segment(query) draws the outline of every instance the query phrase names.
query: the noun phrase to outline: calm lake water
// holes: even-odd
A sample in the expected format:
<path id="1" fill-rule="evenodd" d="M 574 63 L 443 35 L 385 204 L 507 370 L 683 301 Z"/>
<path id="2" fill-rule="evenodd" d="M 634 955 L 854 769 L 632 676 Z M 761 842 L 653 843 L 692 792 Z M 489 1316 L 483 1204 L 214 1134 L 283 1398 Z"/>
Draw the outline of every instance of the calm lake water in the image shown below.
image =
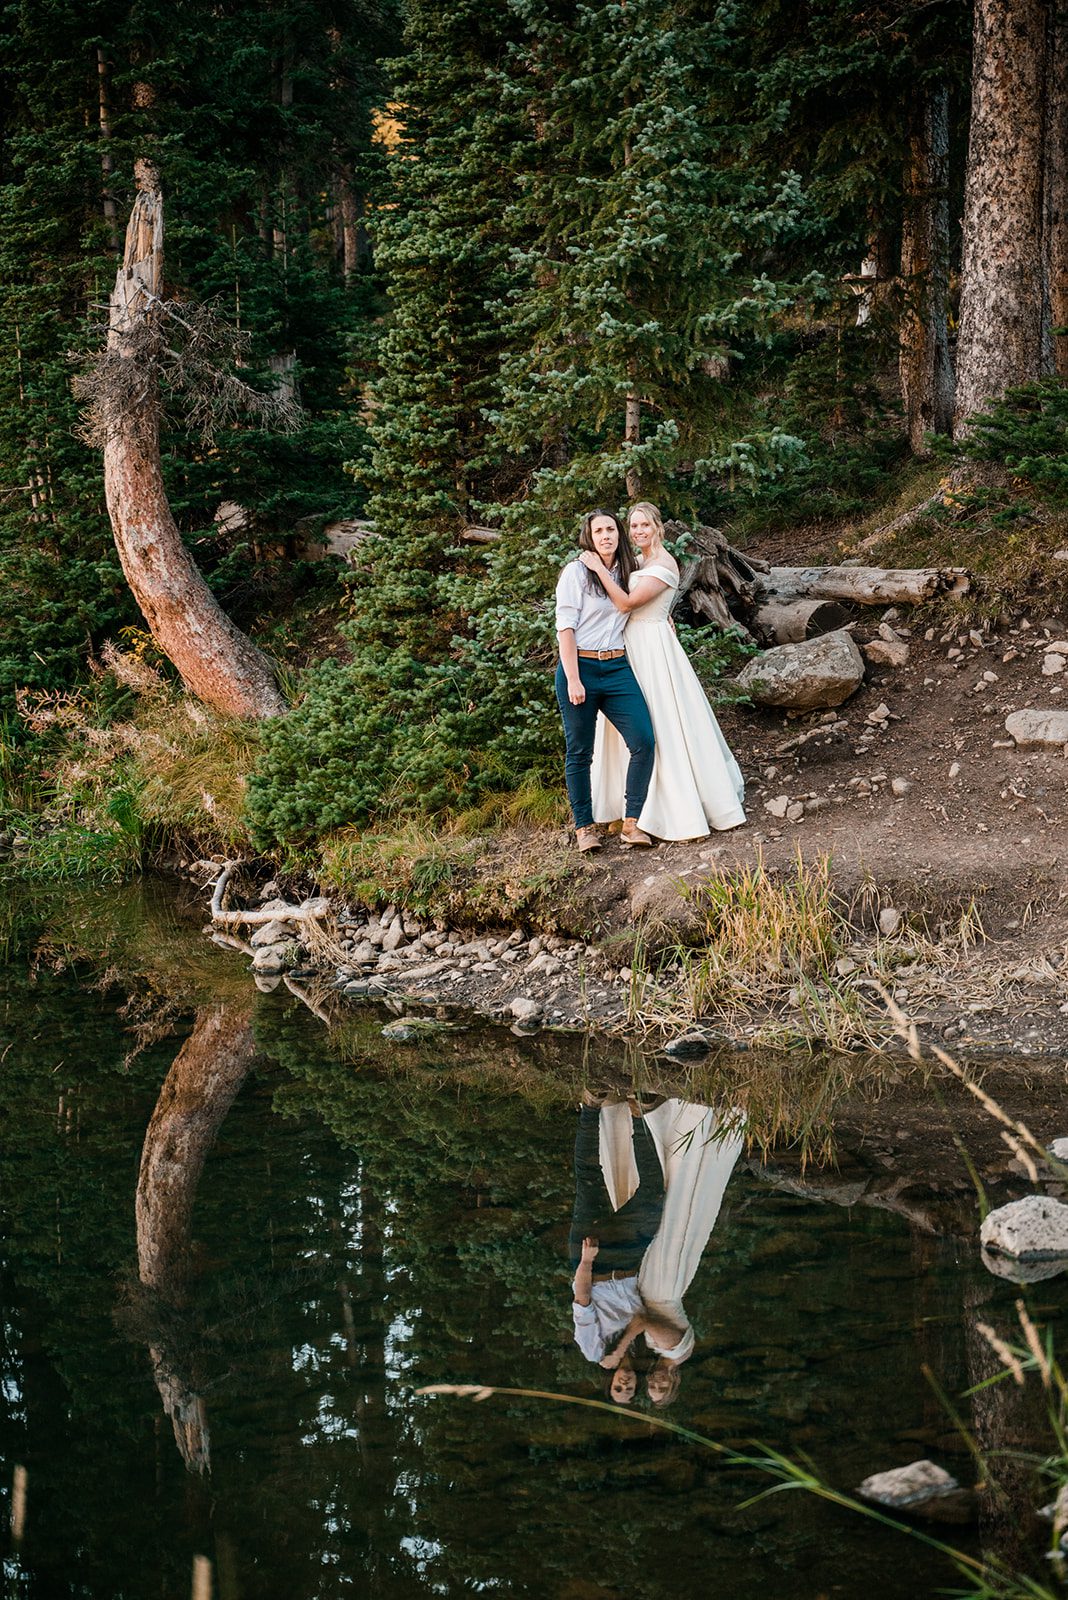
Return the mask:
<path id="1" fill-rule="evenodd" d="M 957 1586 L 946 1558 L 835 1506 L 793 1491 L 744 1507 L 768 1482 L 650 1424 L 618 1414 L 534 1399 L 417 1397 L 426 1383 L 481 1383 L 600 1398 L 600 1373 L 573 1344 L 568 1245 L 579 1082 L 633 1071 L 620 1046 L 540 1039 L 480 1027 L 408 1047 L 383 1044 L 379 1011 L 331 1032 L 286 988 L 258 996 L 237 958 L 212 949 L 161 888 L 6 907 L 7 964 L 0 977 L 0 1300 L 2 1307 L 0 1442 L 5 1593 L 25 1597 L 187 1597 L 198 1555 L 222 1600 L 289 1600 L 470 1594 L 670 1600 L 719 1592 L 891 1599 Z M 1019 1288 L 984 1271 L 971 1237 L 975 1201 L 949 1137 L 931 1154 L 914 1107 L 863 1095 L 840 1173 L 802 1173 L 785 1148 L 769 1168 L 743 1157 L 734 1169 L 710 1239 L 683 1296 L 695 1343 L 667 1418 L 742 1450 L 753 1441 L 812 1461 L 833 1485 L 849 1490 L 870 1472 L 928 1455 L 971 1484 L 975 1471 L 923 1369 L 929 1367 L 989 1449 L 1043 1443 L 1029 1399 L 1003 1386 L 959 1401 L 995 1364 L 973 1328 L 977 1317 L 1010 1329 Z M 720 1100 L 704 1080 L 703 1103 L 728 1106 L 758 1077 L 768 1124 L 822 1079 L 811 1063 L 778 1063 L 735 1061 Z M 983 1527 L 945 1530 L 961 1548 L 1034 1546 L 1033 1487 L 1010 1469 L 1008 1508 L 985 1507 Z M 1034 1313 L 1057 1325 L 1068 1279 L 1030 1290 Z M 1040 1092 L 1063 1100 L 1063 1073 Z"/>

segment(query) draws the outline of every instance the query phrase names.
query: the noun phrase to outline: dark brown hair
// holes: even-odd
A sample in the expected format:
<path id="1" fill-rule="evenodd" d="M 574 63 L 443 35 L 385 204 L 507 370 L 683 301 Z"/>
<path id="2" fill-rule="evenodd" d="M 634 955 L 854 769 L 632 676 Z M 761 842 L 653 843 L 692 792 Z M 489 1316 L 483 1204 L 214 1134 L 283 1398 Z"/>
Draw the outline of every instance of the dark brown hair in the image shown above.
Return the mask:
<path id="1" fill-rule="evenodd" d="M 637 569 L 637 558 L 615 512 L 602 508 L 595 508 L 585 514 L 582 520 L 578 542 L 580 550 L 595 552 L 592 536 L 592 524 L 596 518 L 610 518 L 616 526 L 618 538 L 615 564 L 618 569 L 620 586 L 626 591 L 629 587 L 630 574 Z M 607 594 L 600 577 L 584 567 L 587 589 L 593 589 L 602 594 Z"/>

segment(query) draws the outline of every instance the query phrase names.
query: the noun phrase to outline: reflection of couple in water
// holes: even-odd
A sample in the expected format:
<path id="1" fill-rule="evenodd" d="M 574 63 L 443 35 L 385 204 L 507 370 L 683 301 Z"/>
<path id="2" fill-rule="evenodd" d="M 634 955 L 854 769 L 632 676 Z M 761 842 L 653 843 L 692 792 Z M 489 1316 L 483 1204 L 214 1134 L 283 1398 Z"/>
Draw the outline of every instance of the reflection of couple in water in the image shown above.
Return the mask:
<path id="1" fill-rule="evenodd" d="M 641 1335 L 654 1360 L 645 1375 L 645 1391 L 653 1406 L 668 1405 L 678 1393 L 681 1365 L 692 1353 L 696 1341 L 682 1302 L 719 1213 L 726 1186 L 743 1144 L 739 1113 L 723 1116 L 705 1106 L 675 1098 L 657 1097 L 645 1108 L 636 1097 L 600 1100 L 587 1094 L 581 1107 L 575 1147 L 576 1196 L 570 1236 L 575 1339 L 586 1359 L 606 1369 L 608 1397 L 618 1404 L 631 1404 L 638 1390 L 633 1348 Z"/>

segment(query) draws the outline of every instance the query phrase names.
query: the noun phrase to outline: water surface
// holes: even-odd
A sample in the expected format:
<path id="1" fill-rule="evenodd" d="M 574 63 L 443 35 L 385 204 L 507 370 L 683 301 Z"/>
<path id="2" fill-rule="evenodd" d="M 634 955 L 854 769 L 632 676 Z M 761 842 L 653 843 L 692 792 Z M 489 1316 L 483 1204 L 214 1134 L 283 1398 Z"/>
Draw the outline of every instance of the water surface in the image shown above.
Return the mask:
<path id="1" fill-rule="evenodd" d="M 741 1508 L 765 1483 L 641 1419 L 524 1398 L 417 1398 L 426 1383 L 482 1383 L 600 1397 L 600 1374 L 573 1345 L 567 1248 L 579 1082 L 634 1068 L 619 1046 L 518 1038 L 484 1027 L 405 1048 L 382 1044 L 377 1011 L 333 1034 L 287 989 L 256 996 L 238 959 L 210 950 L 162 890 L 116 899 L 7 907 L 8 964 L 0 975 L 0 1193 L 2 1318 L 0 1444 L 7 1592 L 13 1596 L 132 1597 L 189 1595 L 194 1556 L 205 1555 L 223 1600 L 474 1594 L 677 1599 L 724 1587 L 776 1596 L 914 1596 L 955 1581 L 945 1558 L 814 1498 L 790 1492 Z M 917 1126 L 894 1101 L 868 1106 L 839 1173 L 802 1172 L 789 1153 L 739 1162 L 684 1304 L 696 1338 L 669 1418 L 740 1449 L 755 1441 L 813 1460 L 834 1484 L 849 1489 L 869 1472 L 927 1455 L 972 1482 L 971 1462 L 922 1369 L 956 1397 L 995 1367 L 974 1321 L 1009 1326 L 1018 1289 L 983 1271 L 970 1236 L 975 1201 L 950 1142 L 908 1164 Z M 1040 1442 L 1031 1399 L 999 1388 L 960 1404 L 988 1447 Z M 966 1550 L 1031 1541 L 1030 1484 L 1015 1476 L 1011 1510 L 948 1534 Z M 812 1067 L 752 1060 L 734 1074 L 786 1074 L 778 1105 L 802 1095 Z M 1035 1313 L 1056 1324 L 1066 1295 L 1060 1279 L 1032 1291 Z M 6 1533 L 16 1468 L 25 1469 L 25 1517 L 17 1540 Z"/>

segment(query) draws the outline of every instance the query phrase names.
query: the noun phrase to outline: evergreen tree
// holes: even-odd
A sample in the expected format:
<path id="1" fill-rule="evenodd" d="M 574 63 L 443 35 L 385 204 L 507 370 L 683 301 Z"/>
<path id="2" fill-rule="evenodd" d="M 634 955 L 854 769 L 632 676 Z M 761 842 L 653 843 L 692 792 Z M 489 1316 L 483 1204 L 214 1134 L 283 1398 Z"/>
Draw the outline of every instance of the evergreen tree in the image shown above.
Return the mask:
<path id="1" fill-rule="evenodd" d="M 164 464 L 180 525 L 210 569 L 229 548 L 211 526 L 220 499 L 235 499 L 252 509 L 266 530 L 287 529 L 301 514 L 342 512 L 359 504 L 342 464 L 363 448 L 363 428 L 350 394 L 365 369 L 376 296 L 367 270 L 347 272 L 337 204 L 347 183 L 351 209 L 376 178 L 371 111 L 383 92 L 377 58 L 393 34 L 391 0 L 309 0 L 263 8 L 238 0 L 213 9 L 137 6 L 102 0 L 75 8 L 66 0 L 11 0 L 0 13 L 3 152 L 0 159 L 0 399 L 0 573 L 26 606 L 9 608 L 0 627 L 0 695 L 18 683 L 54 686 L 71 678 L 91 641 L 136 617 L 118 572 L 104 507 L 99 458 L 77 440 L 67 352 L 98 348 L 106 321 L 103 308 L 131 195 L 132 158 L 151 148 L 168 194 L 168 262 L 172 286 L 194 300 L 214 300 L 252 336 L 253 381 L 298 383 L 308 422 L 295 439 L 234 426 L 206 451 L 176 415 L 165 443 Z"/>
<path id="2" fill-rule="evenodd" d="M 325 663 L 309 676 L 298 712 L 268 731 L 264 757 L 251 785 L 253 816 L 267 839 L 362 819 L 396 795 L 416 793 L 431 811 L 471 792 L 472 765 L 468 747 L 470 680 L 453 664 L 451 638 L 460 621 L 462 572 L 476 563 L 460 537 L 474 499 L 499 486 L 500 454 L 492 450 L 487 411 L 499 398 L 500 335 L 493 310 L 515 272 L 503 216 L 511 186 L 504 164 L 523 130 L 503 113 L 495 77 L 515 23 L 506 9 L 483 0 L 416 0 L 408 9 L 405 56 L 395 64 L 394 96 L 400 119 L 392 131 L 388 190 L 372 224 L 377 266 L 389 283 L 388 313 L 370 405 L 371 455 L 367 469 L 354 468 L 371 490 L 367 508 L 376 528 L 351 582 L 350 663 Z"/>

